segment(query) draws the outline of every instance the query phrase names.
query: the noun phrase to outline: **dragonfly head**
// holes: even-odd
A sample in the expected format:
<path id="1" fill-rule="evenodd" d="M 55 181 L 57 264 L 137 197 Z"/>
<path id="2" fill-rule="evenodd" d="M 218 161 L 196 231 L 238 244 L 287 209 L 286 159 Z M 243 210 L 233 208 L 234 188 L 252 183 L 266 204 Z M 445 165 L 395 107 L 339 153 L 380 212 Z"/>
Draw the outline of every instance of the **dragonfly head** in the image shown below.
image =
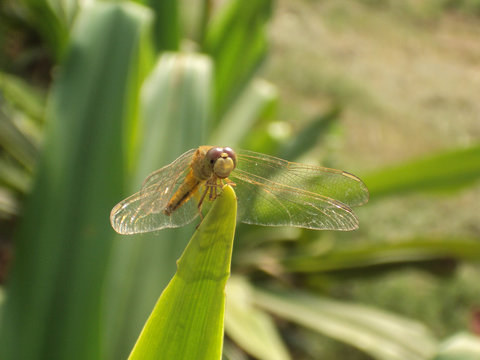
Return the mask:
<path id="1" fill-rule="evenodd" d="M 225 148 L 217 147 L 213 147 L 206 153 L 206 159 L 211 167 L 213 172 L 215 176 L 222 179 L 227 178 L 230 174 L 236 167 L 236 155 L 234 151 L 229 147 L 223 147 Z"/>

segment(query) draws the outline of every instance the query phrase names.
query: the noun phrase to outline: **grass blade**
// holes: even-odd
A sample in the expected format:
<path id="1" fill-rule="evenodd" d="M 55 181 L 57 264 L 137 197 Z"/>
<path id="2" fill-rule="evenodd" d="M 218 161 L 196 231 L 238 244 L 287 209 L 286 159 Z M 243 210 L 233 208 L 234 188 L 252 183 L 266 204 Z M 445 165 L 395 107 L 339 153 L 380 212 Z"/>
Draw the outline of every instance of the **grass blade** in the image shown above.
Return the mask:
<path id="1" fill-rule="evenodd" d="M 455 259 L 474 262 L 480 260 L 480 243 L 473 239 L 415 239 L 394 243 L 379 243 L 350 246 L 317 255 L 292 256 L 284 260 L 283 264 L 289 271 L 307 273 L 340 271 L 351 270 L 358 274 L 360 268 L 366 269 L 370 268 L 378 270 L 379 266 L 393 267 L 399 265 L 419 263 L 427 261 L 446 259 Z"/>
<path id="2" fill-rule="evenodd" d="M 0 146 L 3 148 L 25 168 L 31 172 L 34 168 L 37 161 L 38 151 L 37 147 L 32 138 L 29 138 L 28 134 L 21 129 L 12 118 L 5 113 L 4 109 L 0 108 Z M 0 105 L 2 105 L 1 99 L 0 101 Z"/>
<path id="3" fill-rule="evenodd" d="M 278 100 L 278 96 L 277 89 L 272 85 L 266 81 L 257 79 L 251 82 L 241 95 L 236 103 L 227 112 L 222 120 L 216 128 L 214 134 L 210 137 L 213 144 L 229 144 L 227 145 L 234 148 L 243 140 L 252 136 L 252 129 L 261 118 L 273 108 L 275 107 Z"/>
<path id="4" fill-rule="evenodd" d="M 28 172 L 16 162 L 12 161 L 4 156 L 0 156 L 0 187 L 5 187 L 18 193 L 22 194 L 26 194 L 30 188 L 31 180 L 31 174 Z"/>
<path id="5" fill-rule="evenodd" d="M 227 3 L 212 20 L 207 30 L 205 42 L 205 51 L 213 57 L 215 64 L 215 115 L 219 118 L 240 93 L 251 78 L 265 57 L 267 49 L 266 24 L 271 14 L 272 0 L 247 1 L 233 0 Z"/>
<path id="6" fill-rule="evenodd" d="M 420 160 L 416 160 L 388 168 L 382 170 L 362 177 L 370 192 L 371 198 L 374 199 L 384 196 L 399 194 L 418 191 L 444 191 L 455 190 L 463 186 L 469 185 L 480 178 L 480 144 L 469 148 L 445 152 Z"/>
<path id="7" fill-rule="evenodd" d="M 0 92 L 3 97 L 14 106 L 34 120 L 39 123 L 43 123 L 44 117 L 45 101 L 45 97 L 43 93 L 20 78 L 10 74 L 0 72 Z"/>
<path id="8" fill-rule="evenodd" d="M 244 278 L 236 276 L 231 278 L 228 282 L 227 289 L 227 300 L 225 324 L 225 328 L 228 335 L 246 351 L 259 360 L 288 360 L 290 357 L 286 348 L 271 317 L 266 313 L 252 304 L 252 288 Z"/>
<path id="9" fill-rule="evenodd" d="M 430 358 L 436 350 L 437 344 L 432 335 L 419 323 L 383 311 L 356 304 L 350 304 L 297 292 L 271 292 L 256 290 L 254 296 L 254 302 L 264 309 L 291 321 L 356 347 L 364 351 L 377 359 L 400 360 L 408 359 L 415 360 L 422 360 Z"/>
<path id="10" fill-rule="evenodd" d="M 313 148 L 323 138 L 331 131 L 331 126 L 337 122 L 340 114 L 340 108 L 335 106 L 334 106 L 325 113 L 316 117 L 308 124 L 303 128 L 284 145 L 279 149 L 278 156 L 281 158 L 293 160 L 298 158 Z"/>
<path id="11" fill-rule="evenodd" d="M 22 3 L 25 7 L 29 20 L 48 44 L 56 60 L 60 60 L 64 54 L 66 47 L 67 47 L 70 30 L 66 26 L 64 19 L 60 18 L 50 4 L 51 2 L 47 0 L 23 0 Z"/>

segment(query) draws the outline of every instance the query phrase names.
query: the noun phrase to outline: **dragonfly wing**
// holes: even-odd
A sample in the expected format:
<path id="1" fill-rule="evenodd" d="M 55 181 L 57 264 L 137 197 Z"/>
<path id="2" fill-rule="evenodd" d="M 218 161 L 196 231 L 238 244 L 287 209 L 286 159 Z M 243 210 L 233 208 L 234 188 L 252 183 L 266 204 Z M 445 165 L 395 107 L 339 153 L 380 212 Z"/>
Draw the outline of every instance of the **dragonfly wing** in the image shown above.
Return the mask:
<path id="1" fill-rule="evenodd" d="M 189 165 L 192 159 L 192 157 L 196 149 L 191 149 L 186 152 L 180 156 L 170 164 L 160 169 L 153 172 L 147 176 L 142 185 L 142 190 L 150 188 L 152 186 L 162 187 L 166 180 L 167 181 L 169 180 L 165 178 L 166 170 L 164 169 L 171 167 L 170 172 L 181 171 L 183 166 L 186 169 Z"/>
<path id="2" fill-rule="evenodd" d="M 237 168 L 250 174 L 254 174 L 261 178 L 267 179 L 286 186 L 304 190 L 304 191 L 319 195 L 325 198 L 334 199 L 350 207 L 359 206 L 366 203 L 369 197 L 368 189 L 362 181 L 356 176 L 344 171 L 317 166 L 306 165 L 288 161 L 271 156 L 250 151 L 241 150 L 237 152 Z"/>
<path id="3" fill-rule="evenodd" d="M 194 149 L 185 153 L 170 164 L 154 172 L 147 177 L 140 191 L 122 201 L 113 208 L 110 217 L 112 226 L 119 234 L 131 234 L 147 232 L 169 228 L 179 227 L 190 223 L 198 214 L 197 205 L 192 199 L 179 208 L 169 216 L 165 215 L 163 211 L 168 202 L 183 181 L 190 170 L 190 164 Z"/>
<path id="4" fill-rule="evenodd" d="M 271 226 L 289 226 L 320 230 L 352 230 L 358 228 L 358 219 L 349 207 L 338 201 L 300 189 L 286 186 L 256 175 L 250 174 L 238 169 L 229 178 L 237 185 L 235 189 L 238 199 L 238 217 L 241 222 L 252 224 Z"/>

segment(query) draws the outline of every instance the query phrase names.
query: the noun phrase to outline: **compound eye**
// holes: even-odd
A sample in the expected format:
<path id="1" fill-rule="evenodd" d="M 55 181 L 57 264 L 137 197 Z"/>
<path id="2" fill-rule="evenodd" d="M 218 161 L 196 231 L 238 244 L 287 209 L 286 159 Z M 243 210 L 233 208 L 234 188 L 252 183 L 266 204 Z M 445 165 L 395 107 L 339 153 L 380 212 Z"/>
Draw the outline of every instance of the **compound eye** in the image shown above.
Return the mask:
<path id="1" fill-rule="evenodd" d="M 206 157 L 208 161 L 212 164 L 213 164 L 217 161 L 216 160 L 220 158 L 223 152 L 222 148 L 218 147 L 213 147 L 206 153 Z"/>
<path id="2" fill-rule="evenodd" d="M 237 161 L 236 160 L 236 154 L 234 150 L 232 148 L 228 147 L 224 147 L 223 150 L 224 153 L 228 154 L 228 156 L 232 159 L 235 166 L 236 166 Z"/>

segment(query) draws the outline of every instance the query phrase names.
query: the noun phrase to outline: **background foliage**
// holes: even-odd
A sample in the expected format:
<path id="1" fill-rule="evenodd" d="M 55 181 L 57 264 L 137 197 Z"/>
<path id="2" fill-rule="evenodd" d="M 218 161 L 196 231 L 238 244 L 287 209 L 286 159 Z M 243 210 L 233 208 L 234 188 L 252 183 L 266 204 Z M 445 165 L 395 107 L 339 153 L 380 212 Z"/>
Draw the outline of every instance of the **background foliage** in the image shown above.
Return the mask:
<path id="1" fill-rule="evenodd" d="M 351 233 L 317 232 L 283 228 L 273 229 L 242 225 L 237 228 L 232 270 L 227 292 L 225 359 L 298 359 L 337 358 L 362 359 L 475 359 L 479 357 L 478 333 L 480 233 L 479 222 L 480 129 L 478 100 L 479 8 L 475 1 L 311 1 L 151 1 L 121 2 L 39 1 L 21 0 L 0 3 L 0 281 L 0 359 L 118 359 L 127 357 L 153 305 L 175 270 L 175 263 L 195 226 L 126 238 L 115 235 L 108 222 L 109 211 L 120 199 L 138 189 L 145 175 L 171 161 L 187 149 L 208 143 L 245 148 L 294 160 L 345 169 L 362 177 L 371 191 L 371 203 L 357 211 L 361 220 L 361 230 Z"/>

